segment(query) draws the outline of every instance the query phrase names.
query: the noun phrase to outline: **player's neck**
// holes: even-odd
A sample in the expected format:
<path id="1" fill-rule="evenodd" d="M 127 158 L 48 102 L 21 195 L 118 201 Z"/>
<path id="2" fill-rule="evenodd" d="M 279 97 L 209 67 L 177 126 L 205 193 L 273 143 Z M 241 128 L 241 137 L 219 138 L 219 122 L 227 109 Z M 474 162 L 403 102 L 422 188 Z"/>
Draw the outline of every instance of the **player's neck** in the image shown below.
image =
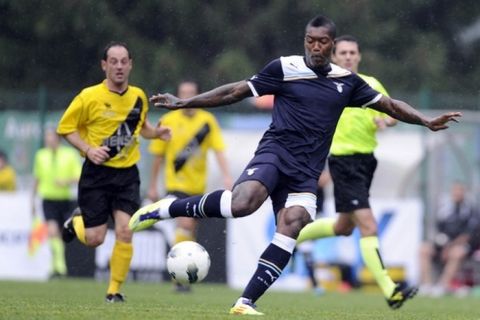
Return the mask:
<path id="1" fill-rule="evenodd" d="M 120 93 L 120 94 L 126 91 L 128 87 L 128 82 L 126 81 L 120 84 L 117 84 L 108 79 L 107 78 L 106 83 L 107 87 L 110 91 L 118 93 Z"/>

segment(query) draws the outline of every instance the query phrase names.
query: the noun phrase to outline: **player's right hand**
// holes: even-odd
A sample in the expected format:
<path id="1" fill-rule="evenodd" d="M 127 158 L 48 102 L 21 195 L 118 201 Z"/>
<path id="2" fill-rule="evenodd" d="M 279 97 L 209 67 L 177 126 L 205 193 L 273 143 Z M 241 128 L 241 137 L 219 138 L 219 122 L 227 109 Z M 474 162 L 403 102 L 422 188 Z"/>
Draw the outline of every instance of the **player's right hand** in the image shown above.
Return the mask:
<path id="1" fill-rule="evenodd" d="M 160 94 L 154 95 L 150 97 L 149 101 L 153 103 L 155 107 L 159 107 L 173 110 L 181 108 L 181 99 L 175 96 L 168 93 L 164 94 Z"/>
<path id="2" fill-rule="evenodd" d="M 88 150 L 86 154 L 86 157 L 96 165 L 100 165 L 106 161 L 110 158 L 108 151 L 110 151 L 110 148 L 106 146 L 101 146 L 99 147 L 93 147 Z"/>

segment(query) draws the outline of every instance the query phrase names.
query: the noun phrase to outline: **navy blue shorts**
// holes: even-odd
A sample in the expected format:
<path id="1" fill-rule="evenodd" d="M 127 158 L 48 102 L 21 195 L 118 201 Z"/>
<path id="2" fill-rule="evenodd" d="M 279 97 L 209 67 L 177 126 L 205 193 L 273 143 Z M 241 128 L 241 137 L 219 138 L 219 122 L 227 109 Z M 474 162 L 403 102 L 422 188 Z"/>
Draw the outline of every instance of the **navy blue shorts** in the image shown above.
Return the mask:
<path id="1" fill-rule="evenodd" d="M 237 185 L 243 182 L 253 180 L 261 182 L 267 189 L 272 202 L 273 209 L 276 214 L 284 207 L 289 193 L 311 193 L 316 196 L 317 188 L 317 179 L 307 176 L 300 171 L 295 175 L 287 175 L 281 171 L 283 165 L 276 155 L 269 153 L 263 153 L 257 155 L 251 160 L 235 183 Z"/>

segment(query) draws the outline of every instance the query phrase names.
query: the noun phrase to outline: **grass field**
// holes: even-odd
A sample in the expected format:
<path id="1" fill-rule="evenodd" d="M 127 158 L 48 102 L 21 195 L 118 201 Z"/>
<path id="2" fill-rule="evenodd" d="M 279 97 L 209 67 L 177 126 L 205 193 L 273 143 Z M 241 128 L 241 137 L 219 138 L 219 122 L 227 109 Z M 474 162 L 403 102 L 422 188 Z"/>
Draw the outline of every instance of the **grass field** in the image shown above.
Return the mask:
<path id="1" fill-rule="evenodd" d="M 195 286 L 193 294 L 177 294 L 172 291 L 172 287 L 169 283 L 157 284 L 127 283 L 124 290 L 128 300 L 126 304 L 107 304 L 103 301 L 106 284 L 87 280 L 58 280 L 45 283 L 19 282 L 0 281 L 0 319 L 92 319 L 96 320 L 113 319 L 117 320 L 124 319 L 230 319 L 235 317 L 228 314 L 228 309 L 240 293 L 222 285 L 200 284 Z M 418 297 L 408 302 L 402 309 L 395 311 L 389 309 L 380 294 L 357 292 L 345 294 L 330 293 L 322 296 L 316 296 L 309 292 L 301 293 L 271 292 L 267 293 L 258 303 L 258 310 L 267 314 L 261 319 L 343 319 L 400 319 L 411 320 L 420 319 L 424 320 L 451 319 L 480 319 L 479 298 L 461 298 L 447 297 L 439 299 L 433 299 Z"/>

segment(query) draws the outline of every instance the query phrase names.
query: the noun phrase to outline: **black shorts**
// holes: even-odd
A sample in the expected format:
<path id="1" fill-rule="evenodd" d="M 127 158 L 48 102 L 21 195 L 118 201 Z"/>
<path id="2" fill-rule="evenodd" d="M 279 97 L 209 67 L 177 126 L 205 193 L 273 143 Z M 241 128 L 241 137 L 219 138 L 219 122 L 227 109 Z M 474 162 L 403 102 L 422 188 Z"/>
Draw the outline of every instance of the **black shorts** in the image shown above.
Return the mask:
<path id="1" fill-rule="evenodd" d="M 348 213 L 357 209 L 370 208 L 369 197 L 369 192 L 372 181 L 377 165 L 377 161 L 373 154 L 355 154 L 357 155 L 339 156 L 330 156 L 328 161 L 330 173 L 334 184 L 334 194 L 336 211 L 340 213 Z"/>
<path id="2" fill-rule="evenodd" d="M 54 200 L 42 199 L 42 205 L 44 216 L 46 221 L 55 221 L 59 227 L 63 226 L 65 220 L 71 216 L 72 212 L 76 206 L 76 201 L 70 200 Z"/>
<path id="3" fill-rule="evenodd" d="M 78 198 L 78 203 L 83 216 L 84 222 L 86 228 L 98 226 L 107 223 L 109 216 L 111 216 L 114 210 L 120 210 L 132 215 L 140 208 L 140 191 L 139 193 L 140 182 L 139 173 L 136 165 L 126 168 L 115 168 L 94 164 L 90 161 L 86 160 L 83 165 L 82 171 L 79 183 Z"/>

